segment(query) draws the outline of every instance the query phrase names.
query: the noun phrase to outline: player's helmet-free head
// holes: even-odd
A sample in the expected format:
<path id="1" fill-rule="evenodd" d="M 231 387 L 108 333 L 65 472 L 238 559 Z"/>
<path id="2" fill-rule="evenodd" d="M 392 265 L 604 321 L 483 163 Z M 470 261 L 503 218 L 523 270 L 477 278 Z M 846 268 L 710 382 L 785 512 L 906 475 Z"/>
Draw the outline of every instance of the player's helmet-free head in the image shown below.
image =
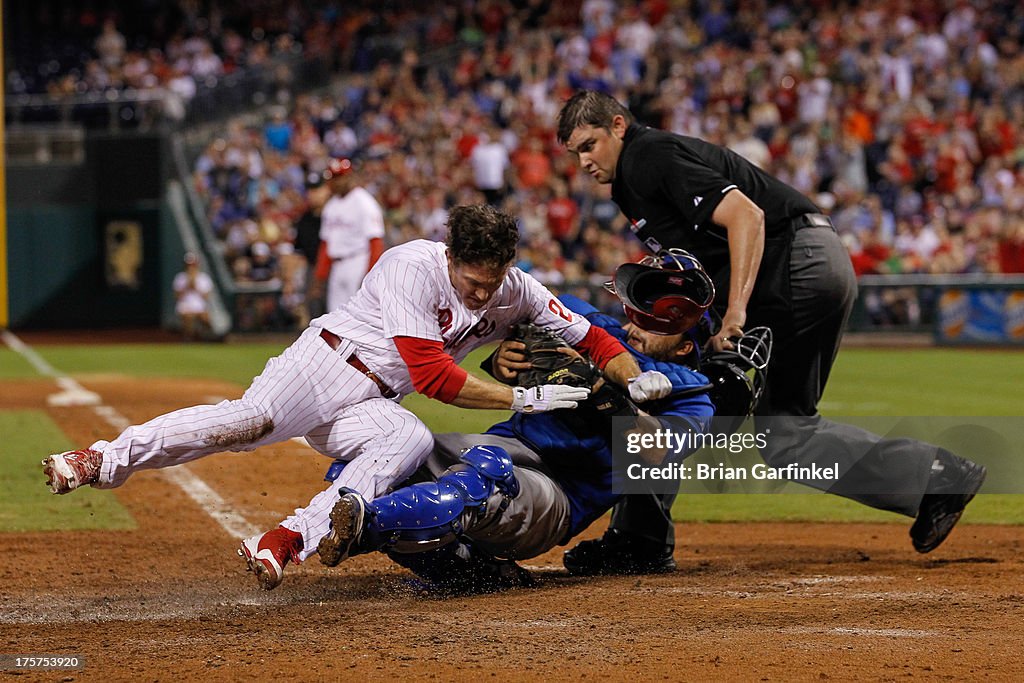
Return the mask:
<path id="1" fill-rule="evenodd" d="M 354 171 L 354 166 L 352 160 L 348 158 L 332 158 L 329 163 L 323 174 L 324 180 L 329 180 L 335 177 L 345 176 Z"/>
<path id="2" fill-rule="evenodd" d="M 699 371 L 707 377 L 712 386 L 708 393 L 715 406 L 715 415 L 744 418 L 752 414 L 764 390 L 767 377 L 767 369 L 772 349 L 772 334 L 770 328 L 761 326 L 750 329 L 741 337 L 732 340 L 736 349 L 713 352 L 702 359 Z"/>
<path id="3" fill-rule="evenodd" d="M 652 333 L 670 335 L 684 333 L 698 323 L 713 301 L 715 294 L 714 284 L 697 259 L 690 253 L 680 249 L 670 249 L 645 258 L 638 263 L 626 263 L 617 268 L 612 282 L 605 286 L 620 299 L 626 316 L 633 324 Z"/>

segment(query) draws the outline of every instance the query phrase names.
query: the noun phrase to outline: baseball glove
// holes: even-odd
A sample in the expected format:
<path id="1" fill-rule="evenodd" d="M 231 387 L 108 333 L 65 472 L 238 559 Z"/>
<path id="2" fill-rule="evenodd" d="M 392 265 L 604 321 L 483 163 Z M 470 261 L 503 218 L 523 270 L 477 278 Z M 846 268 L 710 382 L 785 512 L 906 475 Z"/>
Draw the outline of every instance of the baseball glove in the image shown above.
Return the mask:
<path id="1" fill-rule="evenodd" d="M 532 365 L 531 369 L 519 372 L 517 382 L 519 386 L 528 387 L 549 384 L 589 387 L 593 389 L 591 396 L 573 411 L 586 421 L 594 416 L 605 417 L 628 415 L 637 415 L 636 408 L 623 389 L 603 379 L 603 373 L 593 362 L 575 353 L 565 353 L 572 348 L 559 334 L 531 323 L 519 323 L 513 327 L 509 339 L 523 343 L 525 358 Z"/>
<path id="2" fill-rule="evenodd" d="M 509 339 L 520 342 L 525 346 L 524 353 L 526 361 L 531 363 L 532 368 L 518 372 L 517 385 L 527 388 L 544 385 L 562 385 L 591 388 L 601 376 L 601 372 L 593 363 L 574 352 L 571 347 L 561 336 L 556 333 L 531 323 L 520 323 L 512 327 Z"/>

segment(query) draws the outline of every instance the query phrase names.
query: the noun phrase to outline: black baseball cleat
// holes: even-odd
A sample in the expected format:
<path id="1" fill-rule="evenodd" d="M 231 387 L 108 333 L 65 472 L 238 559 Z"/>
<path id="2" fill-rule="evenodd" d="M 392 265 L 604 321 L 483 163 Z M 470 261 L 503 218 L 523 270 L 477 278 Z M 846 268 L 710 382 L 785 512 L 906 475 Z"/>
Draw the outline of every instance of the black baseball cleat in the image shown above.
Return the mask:
<path id="1" fill-rule="evenodd" d="M 673 554 L 673 548 L 665 544 L 630 535 L 614 529 L 608 529 L 601 539 L 584 541 L 564 553 L 562 562 L 569 574 L 579 576 L 652 574 L 674 572 L 677 567 Z"/>
<path id="2" fill-rule="evenodd" d="M 328 532 L 318 543 L 318 554 L 322 564 L 333 567 L 354 554 L 364 529 L 366 518 L 366 504 L 363 498 L 356 492 L 344 488 L 339 491 L 340 497 L 330 512 L 331 527 Z"/>
<path id="3" fill-rule="evenodd" d="M 920 553 L 928 553 L 938 547 L 948 536 L 960 518 L 966 505 L 972 500 L 984 482 L 987 472 L 984 466 L 959 457 L 940 449 L 933 465 L 932 472 L 915 521 L 910 530 L 913 546 Z"/>

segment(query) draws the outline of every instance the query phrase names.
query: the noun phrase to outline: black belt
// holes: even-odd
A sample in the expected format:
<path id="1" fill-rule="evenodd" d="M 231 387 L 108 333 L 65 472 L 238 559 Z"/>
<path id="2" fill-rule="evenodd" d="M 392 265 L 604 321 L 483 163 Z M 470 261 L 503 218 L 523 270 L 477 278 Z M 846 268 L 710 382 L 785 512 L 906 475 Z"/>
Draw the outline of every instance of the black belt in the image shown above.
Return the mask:
<path id="1" fill-rule="evenodd" d="M 346 358 L 347 363 L 376 384 L 381 393 L 384 398 L 392 399 L 399 395 L 393 390 L 381 379 L 376 375 L 353 353 Z M 341 344 L 342 339 L 338 336 L 326 329 L 321 329 L 320 336 L 333 350 L 337 350 Z"/>
<path id="2" fill-rule="evenodd" d="M 817 213 L 811 213 L 798 216 L 792 219 L 791 223 L 795 231 L 807 228 L 825 228 L 834 230 L 834 226 L 829 216 Z"/>

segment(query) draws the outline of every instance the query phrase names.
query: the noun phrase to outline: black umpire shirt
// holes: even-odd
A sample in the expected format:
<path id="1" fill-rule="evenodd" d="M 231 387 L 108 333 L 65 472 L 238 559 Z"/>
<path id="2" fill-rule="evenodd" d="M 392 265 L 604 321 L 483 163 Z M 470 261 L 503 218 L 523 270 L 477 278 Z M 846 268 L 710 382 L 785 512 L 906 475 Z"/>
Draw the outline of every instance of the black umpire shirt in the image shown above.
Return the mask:
<path id="1" fill-rule="evenodd" d="M 712 222 L 711 217 L 719 203 L 730 190 L 739 189 L 765 212 L 765 250 L 748 310 L 748 325 L 773 323 L 772 311 L 780 307 L 789 309 L 789 256 L 794 232 L 793 218 L 821 211 L 800 192 L 761 170 L 731 150 L 694 138 L 633 124 L 627 128 L 612 187 L 612 198 L 630 222 L 632 231 L 653 251 L 674 247 L 688 250 L 698 258 L 715 281 L 717 291 L 715 307 L 724 313 L 728 299 L 729 258 L 726 230 Z"/>

